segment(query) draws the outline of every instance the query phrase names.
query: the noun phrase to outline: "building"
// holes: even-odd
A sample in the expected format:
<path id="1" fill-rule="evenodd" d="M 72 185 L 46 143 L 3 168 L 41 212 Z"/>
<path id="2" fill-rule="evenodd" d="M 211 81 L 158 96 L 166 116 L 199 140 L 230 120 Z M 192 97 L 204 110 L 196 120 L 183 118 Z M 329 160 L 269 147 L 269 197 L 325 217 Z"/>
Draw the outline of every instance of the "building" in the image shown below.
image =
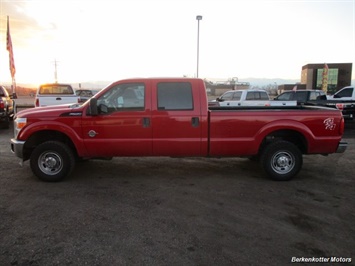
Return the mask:
<path id="1" fill-rule="evenodd" d="M 350 86 L 351 84 L 352 67 L 352 63 L 327 63 L 328 69 L 328 84 L 327 88 L 328 94 L 333 94 L 337 91 L 346 86 Z M 302 67 L 301 79 L 301 83 L 306 85 L 306 89 L 317 89 L 322 90 L 322 83 L 323 73 L 325 66 L 324 62 L 321 64 L 307 64 Z"/>

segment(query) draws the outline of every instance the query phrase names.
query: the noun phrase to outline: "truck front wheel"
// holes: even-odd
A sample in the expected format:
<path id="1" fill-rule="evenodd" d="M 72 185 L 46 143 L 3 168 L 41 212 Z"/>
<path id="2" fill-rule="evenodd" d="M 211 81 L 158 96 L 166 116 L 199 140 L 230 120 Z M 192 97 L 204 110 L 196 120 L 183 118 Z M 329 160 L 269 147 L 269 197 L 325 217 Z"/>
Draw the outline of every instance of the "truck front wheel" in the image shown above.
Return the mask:
<path id="1" fill-rule="evenodd" d="M 67 176 L 71 173 L 75 165 L 75 159 L 74 155 L 72 151 L 66 144 L 56 141 L 47 141 L 37 146 L 32 153 L 30 160 L 30 164 L 32 171 L 40 180 L 50 182 L 55 182 L 63 180 Z"/>
<path id="2" fill-rule="evenodd" d="M 276 141 L 266 146 L 262 153 L 260 162 L 262 167 L 268 176 L 275 180 L 280 181 L 285 181 L 289 180 L 295 176 L 301 170 L 303 162 L 302 154 L 300 150 L 293 143 L 286 141 Z"/>

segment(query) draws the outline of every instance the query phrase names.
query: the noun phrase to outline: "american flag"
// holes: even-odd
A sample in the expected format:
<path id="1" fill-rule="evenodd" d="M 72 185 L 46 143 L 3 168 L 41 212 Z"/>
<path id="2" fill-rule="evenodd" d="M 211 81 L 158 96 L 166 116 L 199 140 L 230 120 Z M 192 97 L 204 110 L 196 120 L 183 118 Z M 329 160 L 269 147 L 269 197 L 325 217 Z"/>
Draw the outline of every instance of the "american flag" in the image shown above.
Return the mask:
<path id="1" fill-rule="evenodd" d="M 12 78 L 14 78 L 16 71 L 14 60 L 13 52 L 12 43 L 9 26 L 9 17 L 7 17 L 7 40 L 6 49 L 8 50 L 9 54 L 9 61 L 10 71 Z"/>
<path id="2" fill-rule="evenodd" d="M 322 76 L 322 89 L 327 95 L 328 83 L 328 76 L 329 68 L 327 64 L 325 63 Z"/>

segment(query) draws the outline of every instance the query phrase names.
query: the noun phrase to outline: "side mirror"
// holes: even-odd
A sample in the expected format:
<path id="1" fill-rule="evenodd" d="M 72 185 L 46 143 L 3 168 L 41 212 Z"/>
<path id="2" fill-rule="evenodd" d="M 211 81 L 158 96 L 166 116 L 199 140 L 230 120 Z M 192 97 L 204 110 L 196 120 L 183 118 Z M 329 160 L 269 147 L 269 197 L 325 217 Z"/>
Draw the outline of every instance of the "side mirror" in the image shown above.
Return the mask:
<path id="1" fill-rule="evenodd" d="M 97 116 L 98 115 L 97 100 L 96 98 L 90 98 L 89 103 L 89 114 L 93 116 Z"/>
<path id="2" fill-rule="evenodd" d="M 338 94 L 334 94 L 333 97 L 334 98 L 341 98 Z"/>
<path id="3" fill-rule="evenodd" d="M 217 100 L 215 101 L 222 102 L 225 100 L 219 97 L 215 99 Z"/>

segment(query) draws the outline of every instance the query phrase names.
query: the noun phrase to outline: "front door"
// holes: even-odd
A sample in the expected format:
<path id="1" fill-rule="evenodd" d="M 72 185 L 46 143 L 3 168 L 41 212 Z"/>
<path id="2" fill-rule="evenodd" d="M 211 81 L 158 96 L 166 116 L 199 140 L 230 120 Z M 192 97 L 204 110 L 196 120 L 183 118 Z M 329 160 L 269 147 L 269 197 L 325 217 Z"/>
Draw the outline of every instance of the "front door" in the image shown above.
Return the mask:
<path id="1" fill-rule="evenodd" d="M 141 83 L 126 83 L 113 85 L 111 89 L 107 91 L 97 99 L 97 103 L 99 114 L 96 116 L 83 116 L 83 133 L 85 145 L 88 152 L 89 156 L 102 156 L 106 157 L 119 156 L 147 156 L 152 155 L 152 136 L 150 102 L 146 96 L 150 94 L 150 89 L 148 84 L 140 82 Z"/>

